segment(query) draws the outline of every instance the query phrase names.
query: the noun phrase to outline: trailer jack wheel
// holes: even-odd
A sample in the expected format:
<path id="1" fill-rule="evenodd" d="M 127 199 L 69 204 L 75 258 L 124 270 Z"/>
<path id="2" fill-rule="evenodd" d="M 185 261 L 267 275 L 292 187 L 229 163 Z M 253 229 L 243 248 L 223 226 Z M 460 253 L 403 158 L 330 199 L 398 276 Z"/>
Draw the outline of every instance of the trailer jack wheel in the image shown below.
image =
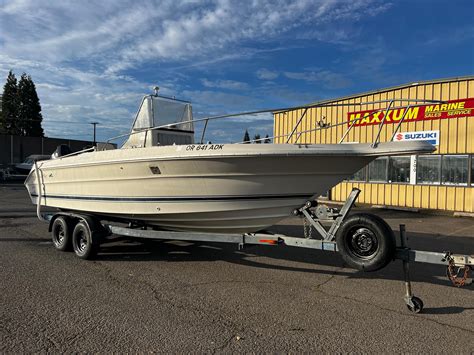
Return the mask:
<path id="1" fill-rule="evenodd" d="M 386 266 L 394 258 L 396 250 L 396 244 L 393 232 L 386 222 L 378 216 L 360 213 L 349 216 L 342 224 L 338 230 L 336 236 L 336 243 L 343 259 L 349 266 L 364 271 L 376 271 Z"/>
<path id="2" fill-rule="evenodd" d="M 413 296 L 407 300 L 406 301 L 407 307 L 411 312 L 416 313 L 420 313 L 423 309 L 424 305 L 422 300 L 419 298 L 415 296 Z"/>

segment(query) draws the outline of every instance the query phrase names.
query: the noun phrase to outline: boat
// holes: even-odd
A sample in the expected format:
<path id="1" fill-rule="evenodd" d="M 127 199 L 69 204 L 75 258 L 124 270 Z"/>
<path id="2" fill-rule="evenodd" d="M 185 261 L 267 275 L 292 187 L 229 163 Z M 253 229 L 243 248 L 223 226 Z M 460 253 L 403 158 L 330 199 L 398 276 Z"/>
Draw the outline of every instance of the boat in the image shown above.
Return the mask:
<path id="1" fill-rule="evenodd" d="M 93 149 L 66 155 L 56 154 L 54 159 L 36 163 L 24 183 L 33 202 L 40 207 L 52 207 L 61 210 L 93 215 L 102 220 L 115 220 L 164 230 L 218 233 L 249 233 L 264 230 L 291 215 L 294 210 L 321 195 L 380 156 L 423 154 L 432 152 L 435 148 L 425 141 L 398 142 L 377 142 L 370 144 L 223 144 L 203 143 L 204 131 L 200 142 L 195 142 L 194 124 L 191 103 L 161 96 L 156 93 L 144 97 L 126 140 L 120 149 L 104 150 Z M 206 125 L 211 119 L 235 116 L 235 114 L 202 119 Z"/>
<path id="2" fill-rule="evenodd" d="M 15 163 L 14 170 L 19 174 L 21 174 L 26 176 L 30 171 L 33 166 L 35 161 L 39 161 L 48 160 L 51 158 L 51 155 L 40 155 L 36 154 L 34 155 L 29 155 L 23 162 L 16 164 Z"/>

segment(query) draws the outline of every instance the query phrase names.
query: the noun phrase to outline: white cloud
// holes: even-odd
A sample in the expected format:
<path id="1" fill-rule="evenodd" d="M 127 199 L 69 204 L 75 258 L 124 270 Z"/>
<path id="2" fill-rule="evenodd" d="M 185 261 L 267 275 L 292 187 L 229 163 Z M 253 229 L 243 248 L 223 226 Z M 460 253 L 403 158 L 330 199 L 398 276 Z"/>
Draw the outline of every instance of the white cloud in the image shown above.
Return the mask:
<path id="1" fill-rule="evenodd" d="M 36 1 L 13 1 L 0 10 L 0 18 L 4 53 L 16 57 L 39 57 L 54 62 L 80 59 L 97 62 L 103 71 L 116 72 L 152 60 L 179 60 L 228 54 L 228 50 L 246 40 L 267 40 L 297 27 L 326 28 L 333 21 L 349 21 L 386 10 L 387 5 L 375 5 L 373 0 L 355 0 L 350 3 L 342 0 L 324 0 L 276 1 L 264 0 L 241 3 L 227 0 L 209 0 L 201 2 L 178 2 L 171 0 L 137 2 L 130 0 L 105 0 L 88 7 L 81 2 L 71 0 L 58 2 Z M 334 31 L 317 31 L 319 40 L 333 40 Z"/>
<path id="2" fill-rule="evenodd" d="M 325 87 L 331 89 L 338 89 L 348 87 L 352 82 L 342 74 L 333 72 L 329 70 L 318 70 L 316 71 L 294 72 L 284 72 L 283 74 L 288 78 L 298 80 L 303 80 L 309 82 L 319 83 Z"/>
<path id="3" fill-rule="evenodd" d="M 272 80 L 276 79 L 279 75 L 279 73 L 275 71 L 271 71 L 265 68 L 264 68 L 257 70 L 256 74 L 259 79 L 266 80 Z"/>
<path id="4" fill-rule="evenodd" d="M 248 84 L 243 82 L 231 80 L 216 80 L 214 81 L 206 79 L 201 80 L 202 84 L 206 87 L 213 88 L 219 88 L 233 90 L 245 90 L 249 88 Z"/>
<path id="5" fill-rule="evenodd" d="M 204 113 L 236 110 L 261 104 L 262 100 L 253 95 L 222 93 L 216 89 L 250 91 L 249 85 L 241 81 L 204 79 L 201 84 L 216 91 L 207 90 L 199 92 L 186 85 L 178 67 L 201 66 L 211 68 L 221 61 L 232 61 L 278 50 L 291 41 L 274 41 L 285 35 L 293 37 L 295 29 L 314 29 L 318 40 L 331 42 L 334 34 L 327 28 L 333 28 L 335 20 L 350 22 L 357 18 L 385 10 L 376 0 L 354 0 L 350 3 L 344 0 L 259 0 L 244 2 L 225 0 L 182 1 L 168 0 L 153 1 L 105 0 L 88 5 L 80 1 L 12 0 L 0 6 L 0 77 L 5 78 L 8 70 L 13 69 L 18 75 L 25 71 L 32 76 L 37 86 L 42 105 L 46 134 L 53 135 L 79 134 L 88 131 L 87 120 L 102 120 L 103 125 L 98 132 L 105 137 L 112 126 L 125 127 L 132 119 L 141 95 L 150 92 L 155 83 L 143 81 L 122 73 L 127 69 L 134 69 L 149 74 L 162 65 L 173 64 L 172 72 L 166 75 L 159 73 L 162 94 L 196 99 L 201 103 L 196 108 Z M 340 84 L 344 81 L 334 73 L 319 72 L 319 80 L 328 85 Z M 279 74 L 264 68 L 256 73 L 261 80 L 274 80 Z M 48 120 L 53 121 L 86 122 L 72 129 L 68 125 L 48 124 Z M 346 34 L 342 32 L 338 36 L 342 41 Z"/>

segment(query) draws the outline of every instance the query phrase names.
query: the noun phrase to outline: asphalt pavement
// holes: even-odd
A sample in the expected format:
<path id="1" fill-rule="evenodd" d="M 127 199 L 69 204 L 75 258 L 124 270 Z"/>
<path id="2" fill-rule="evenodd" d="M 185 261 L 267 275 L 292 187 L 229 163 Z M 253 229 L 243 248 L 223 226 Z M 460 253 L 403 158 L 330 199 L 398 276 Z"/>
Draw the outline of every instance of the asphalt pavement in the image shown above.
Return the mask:
<path id="1" fill-rule="evenodd" d="M 425 264 L 411 264 L 414 293 L 425 301 L 424 314 L 413 314 L 407 310 L 403 299 L 404 289 L 401 261 L 397 261 L 375 273 L 364 273 L 345 267 L 338 254 L 287 247 L 255 246 L 239 251 L 235 245 L 214 243 L 158 242 L 143 243 L 116 237 L 102 246 L 96 261 L 79 260 L 73 253 L 55 251 L 45 224 L 39 221 L 24 189 L 19 185 L 6 185 L 0 188 L 0 353 L 34 352 L 163 352 L 172 353 L 195 352 L 346 352 L 474 353 L 474 287 L 456 288 L 445 278 L 445 267 Z M 396 232 L 400 223 L 406 224 L 411 247 L 426 250 L 474 254 L 474 219 L 377 209 L 370 211 L 384 217 Z M 275 231 L 298 236 L 303 236 L 301 221 L 290 217 L 275 227 Z"/>

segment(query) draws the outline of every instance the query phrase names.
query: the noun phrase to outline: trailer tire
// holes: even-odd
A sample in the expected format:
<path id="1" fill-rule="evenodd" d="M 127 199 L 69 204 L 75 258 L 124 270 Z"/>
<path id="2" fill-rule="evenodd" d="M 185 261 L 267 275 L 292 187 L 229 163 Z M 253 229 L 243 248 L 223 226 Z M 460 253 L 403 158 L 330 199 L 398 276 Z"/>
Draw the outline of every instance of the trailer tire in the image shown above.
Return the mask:
<path id="1" fill-rule="evenodd" d="M 344 221 L 338 230 L 336 236 L 336 241 L 338 249 L 343 259 L 350 267 L 363 271 L 376 271 L 386 266 L 394 258 L 396 250 L 396 243 L 394 233 L 388 224 L 381 218 L 375 215 L 362 213 L 358 213 L 350 216 Z"/>
<path id="2" fill-rule="evenodd" d="M 87 260 L 93 259 L 97 254 L 99 247 L 100 241 L 100 237 L 99 233 L 92 230 L 87 222 L 83 220 L 77 223 L 72 234 L 72 245 L 75 253 L 79 258 Z"/>
<path id="3" fill-rule="evenodd" d="M 58 216 L 54 221 L 52 225 L 51 230 L 53 244 L 56 249 L 60 251 L 72 251 L 72 232 L 71 223 L 70 219 L 64 216 Z"/>

